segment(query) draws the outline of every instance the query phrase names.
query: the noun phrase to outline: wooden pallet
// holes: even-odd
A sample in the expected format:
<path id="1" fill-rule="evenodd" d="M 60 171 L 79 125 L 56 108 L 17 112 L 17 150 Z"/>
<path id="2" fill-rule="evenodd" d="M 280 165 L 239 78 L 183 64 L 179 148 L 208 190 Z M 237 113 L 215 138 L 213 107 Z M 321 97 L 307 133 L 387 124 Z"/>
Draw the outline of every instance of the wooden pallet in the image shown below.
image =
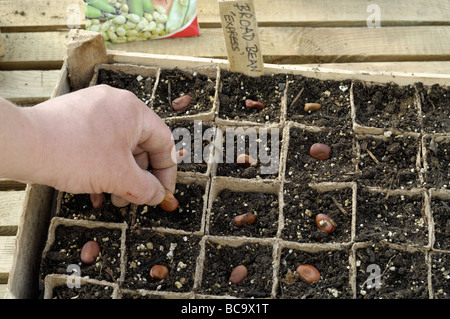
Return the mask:
<path id="1" fill-rule="evenodd" d="M 377 1 L 382 19 L 380 28 L 367 28 L 367 6 L 372 2 L 364 0 L 346 0 L 337 2 L 329 0 L 308 1 L 304 0 L 282 0 L 274 2 L 267 0 L 254 0 L 264 63 L 301 64 L 312 72 L 317 67 L 324 69 L 366 73 L 374 72 L 395 74 L 405 72 L 414 73 L 419 76 L 423 74 L 450 75 L 450 5 L 449 1 L 435 0 L 428 1 L 416 0 L 409 1 L 385 0 Z M 65 44 L 68 39 L 67 8 L 82 7 L 83 0 L 51 0 L 47 1 L 21 0 L 0 0 L 0 53 L 2 45 L 6 55 L 0 57 L 0 95 L 20 105 L 27 106 L 47 100 L 51 95 L 57 82 L 66 53 Z M 146 53 L 179 55 L 205 58 L 226 59 L 226 49 L 220 22 L 217 0 L 197 0 L 201 33 L 200 37 L 161 40 L 111 45 L 107 48 L 112 52 L 134 52 L 127 55 L 110 55 L 111 58 L 132 60 Z M 0 279 L 0 298 L 2 297 L 11 267 L 16 235 L 25 195 L 25 185 L 8 181 L 0 180 Z"/>

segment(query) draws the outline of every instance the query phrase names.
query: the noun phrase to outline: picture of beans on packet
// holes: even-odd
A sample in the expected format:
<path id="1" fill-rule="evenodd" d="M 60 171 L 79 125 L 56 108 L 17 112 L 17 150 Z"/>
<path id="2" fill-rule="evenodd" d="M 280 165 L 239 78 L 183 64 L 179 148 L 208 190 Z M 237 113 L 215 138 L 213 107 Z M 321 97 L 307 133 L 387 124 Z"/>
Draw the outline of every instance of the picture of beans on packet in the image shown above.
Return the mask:
<path id="1" fill-rule="evenodd" d="M 190 37 L 199 35 L 199 26 L 197 16 L 197 0 L 84 0 L 84 4 L 86 21 L 86 30 L 100 32 L 105 39 L 106 43 L 122 43 L 154 39 L 178 37 Z"/>

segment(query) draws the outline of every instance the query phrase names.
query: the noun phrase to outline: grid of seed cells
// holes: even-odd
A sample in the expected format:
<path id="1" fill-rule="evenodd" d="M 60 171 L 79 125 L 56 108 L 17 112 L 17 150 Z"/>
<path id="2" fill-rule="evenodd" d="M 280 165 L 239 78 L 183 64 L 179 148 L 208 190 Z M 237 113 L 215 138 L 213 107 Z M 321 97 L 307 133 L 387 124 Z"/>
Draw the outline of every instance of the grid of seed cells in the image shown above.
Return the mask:
<path id="1" fill-rule="evenodd" d="M 379 205 L 380 201 L 396 203 L 404 201 L 402 225 L 412 218 L 422 234 L 419 242 L 415 242 L 416 238 L 403 235 L 400 241 L 396 242 L 396 236 L 388 237 L 394 230 L 388 230 L 388 235 L 378 239 L 397 244 L 423 248 L 424 258 L 432 244 L 432 236 L 427 232 L 435 230 L 430 202 L 448 202 L 447 196 L 429 190 L 431 185 L 424 184 L 423 141 L 433 140 L 435 136 L 422 127 L 405 130 L 389 127 L 372 127 L 359 120 L 353 94 L 355 82 L 344 81 L 337 83 L 338 91 L 320 90 L 320 98 L 309 96 L 302 89 L 292 90 L 298 82 L 304 82 L 305 78 L 287 77 L 284 95 L 280 100 L 280 121 L 263 123 L 262 127 L 276 127 L 281 133 L 280 162 L 277 174 L 268 180 L 245 178 L 230 181 L 226 176 L 217 176 L 217 167 L 210 168 L 215 164 L 209 164 L 206 173 L 193 173 L 184 179 L 180 178 L 182 184 L 195 183 L 200 180 L 204 191 L 201 223 L 194 229 L 175 228 L 169 219 L 166 224 L 148 224 L 163 233 L 169 233 L 185 242 L 188 234 L 198 239 L 198 263 L 206 263 L 208 249 L 214 245 L 225 246 L 232 250 L 242 246 L 257 245 L 270 248 L 267 252 L 270 258 L 274 258 L 273 264 L 275 269 L 271 287 L 268 291 L 260 293 L 260 297 L 280 297 L 280 288 L 287 279 L 286 268 L 289 263 L 293 267 L 292 255 L 347 254 L 344 258 L 350 282 L 356 280 L 355 251 L 371 240 L 371 234 L 360 230 L 359 207 L 370 209 L 371 205 Z M 223 234 L 212 231 L 214 216 L 214 204 L 221 191 L 232 191 L 236 189 L 236 193 L 256 192 L 272 198 L 274 208 L 263 207 L 257 214 L 267 220 L 266 214 L 274 216 L 272 229 L 266 224 L 258 230 L 258 223 L 241 229 L 232 228 Z M 363 179 L 366 166 L 379 165 L 381 158 L 377 158 L 370 149 L 370 145 L 384 144 L 385 149 L 398 147 L 398 141 L 415 146 L 415 159 L 402 168 L 394 167 L 394 171 L 403 170 L 408 178 L 396 181 L 393 177 L 391 184 L 379 188 L 370 184 L 370 179 Z M 325 205 L 336 221 L 337 229 L 333 234 L 319 233 L 311 215 L 315 213 L 313 208 L 304 207 L 305 201 L 313 204 L 319 202 Z M 314 115 L 314 111 L 303 114 L 301 110 L 292 110 L 301 98 L 303 103 L 319 102 L 327 106 L 332 103 L 332 108 L 341 120 L 338 124 L 332 122 L 333 114 Z M 333 149 L 333 160 L 327 161 L 311 160 L 304 149 L 316 142 L 328 143 Z M 208 295 L 208 290 L 202 286 L 204 269 L 197 264 L 192 270 L 195 274 L 189 293 L 196 291 L 199 296 Z M 227 125 L 238 126 L 240 121 L 220 121 L 217 109 L 210 126 L 221 128 Z M 409 108 L 411 116 L 417 116 L 417 123 L 420 123 L 420 106 L 414 92 Z M 412 198 L 414 206 L 423 208 L 416 210 L 428 216 L 408 216 L 412 204 L 406 199 Z M 132 206 L 133 214 L 141 216 L 153 208 Z M 225 290 L 219 295 L 244 297 L 252 294 Z M 352 284 L 343 295 L 352 297 L 357 294 Z M 304 141 L 302 150 L 293 149 L 296 140 Z M 389 176 L 397 176 L 387 166 L 381 171 Z M 164 294 L 156 287 L 143 289 Z M 315 171 L 313 165 L 319 166 L 322 174 Z M 180 290 L 168 288 L 169 294 Z M 445 137 L 445 133 L 435 135 L 440 138 Z M 262 123 L 253 123 L 259 128 Z M 371 223 L 368 218 L 363 223 Z M 335 155 L 337 151 L 344 156 Z M 164 215 L 159 214 L 154 220 Z"/>

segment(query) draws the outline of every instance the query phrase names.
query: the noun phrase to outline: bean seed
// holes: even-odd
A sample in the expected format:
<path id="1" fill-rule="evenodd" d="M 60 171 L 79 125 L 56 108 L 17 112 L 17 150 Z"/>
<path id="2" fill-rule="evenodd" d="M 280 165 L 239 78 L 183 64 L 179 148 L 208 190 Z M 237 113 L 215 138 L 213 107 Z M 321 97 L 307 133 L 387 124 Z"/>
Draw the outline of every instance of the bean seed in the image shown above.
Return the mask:
<path id="1" fill-rule="evenodd" d="M 322 106 L 321 104 L 315 103 L 305 103 L 304 110 L 306 112 L 316 111 L 320 109 Z"/>
<path id="2" fill-rule="evenodd" d="M 311 146 L 310 151 L 309 153 L 311 157 L 321 160 L 325 160 L 330 158 L 331 154 L 331 148 L 325 144 L 320 143 L 316 143 Z"/>
<path id="3" fill-rule="evenodd" d="M 176 111 L 182 111 L 189 107 L 192 100 L 192 98 L 191 96 L 186 94 L 186 95 L 179 97 L 172 101 L 172 108 Z"/>
<path id="4" fill-rule="evenodd" d="M 262 102 L 256 101 L 250 99 L 246 99 L 245 104 L 246 108 L 251 109 L 251 108 L 255 108 L 259 110 L 261 110 L 265 108 L 265 106 Z"/>
<path id="5" fill-rule="evenodd" d="M 234 284 L 238 284 L 244 280 L 247 276 L 248 275 L 248 271 L 246 267 L 243 265 L 239 265 L 233 269 L 229 278 L 229 281 Z"/>
<path id="6" fill-rule="evenodd" d="M 80 257 L 81 261 L 86 264 L 93 264 L 99 255 L 100 251 L 100 245 L 95 241 L 87 241 L 83 246 L 81 250 Z"/>

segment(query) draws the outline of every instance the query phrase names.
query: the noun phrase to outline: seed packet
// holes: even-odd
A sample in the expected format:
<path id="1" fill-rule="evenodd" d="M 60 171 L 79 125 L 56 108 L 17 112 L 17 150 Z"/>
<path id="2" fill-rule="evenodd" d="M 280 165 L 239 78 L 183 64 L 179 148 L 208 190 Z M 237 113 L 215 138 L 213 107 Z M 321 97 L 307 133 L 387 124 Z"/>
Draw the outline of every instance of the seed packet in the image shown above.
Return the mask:
<path id="1" fill-rule="evenodd" d="M 197 0 L 84 0 L 84 4 L 86 21 L 86 30 L 100 32 L 108 43 L 121 43 L 144 40 L 166 38 L 199 36 L 199 28 L 197 16 Z"/>

